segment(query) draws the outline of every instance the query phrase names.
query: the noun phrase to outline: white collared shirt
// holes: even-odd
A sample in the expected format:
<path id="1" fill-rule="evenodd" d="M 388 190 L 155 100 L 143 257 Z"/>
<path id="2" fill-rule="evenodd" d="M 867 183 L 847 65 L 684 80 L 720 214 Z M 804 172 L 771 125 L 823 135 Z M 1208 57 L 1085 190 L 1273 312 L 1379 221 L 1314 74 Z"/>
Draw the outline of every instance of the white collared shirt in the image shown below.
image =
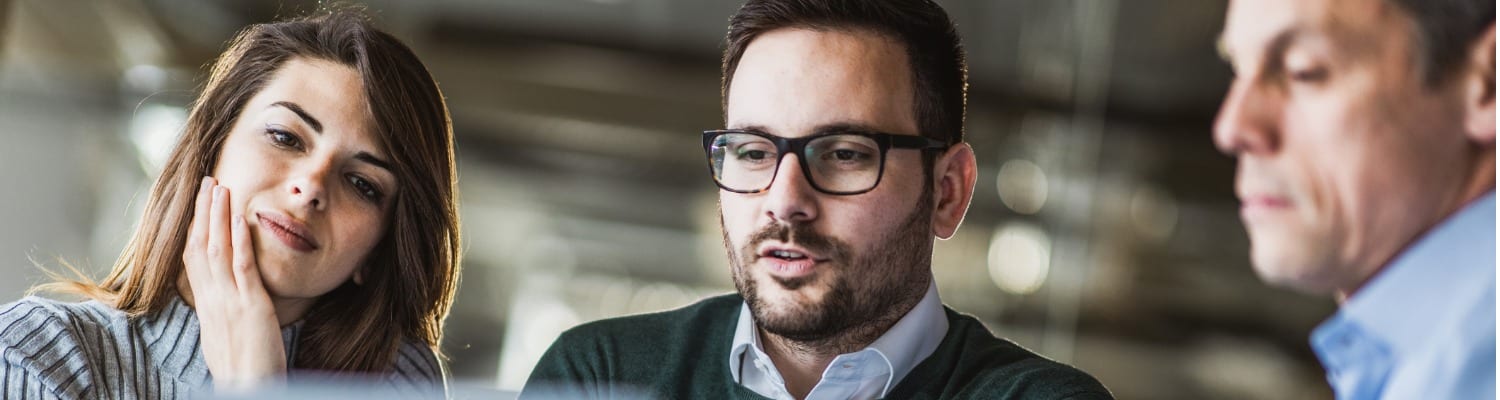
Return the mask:
<path id="1" fill-rule="evenodd" d="M 806 400 L 869 399 L 885 397 L 913 368 L 936 350 L 948 330 L 948 321 L 934 282 L 930 285 L 924 297 L 904 316 L 880 337 L 863 350 L 836 356 L 824 371 L 819 381 L 807 395 Z M 787 390 L 784 380 L 769 356 L 765 352 L 748 305 L 742 305 L 728 361 L 733 378 L 743 386 L 765 397 L 781 400 L 795 399 Z"/>

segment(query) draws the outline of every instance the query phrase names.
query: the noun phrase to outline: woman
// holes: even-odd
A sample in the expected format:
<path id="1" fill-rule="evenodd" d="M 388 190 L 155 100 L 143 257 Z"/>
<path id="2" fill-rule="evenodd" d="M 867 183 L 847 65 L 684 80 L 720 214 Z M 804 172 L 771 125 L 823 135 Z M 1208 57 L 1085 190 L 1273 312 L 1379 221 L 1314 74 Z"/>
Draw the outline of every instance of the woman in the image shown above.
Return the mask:
<path id="1" fill-rule="evenodd" d="M 443 374 L 436 356 L 442 322 L 453 300 L 459 265 L 459 232 L 451 129 L 443 96 L 421 62 L 398 39 L 372 28 L 361 14 L 334 10 L 321 15 L 250 27 L 235 38 L 214 66 L 167 165 L 153 187 L 141 223 L 104 282 L 64 281 L 43 287 L 82 295 L 93 300 L 75 304 L 30 297 L 0 308 L 0 383 L 4 398 L 176 398 L 207 389 L 258 389 L 298 374 L 287 371 L 320 370 L 322 374 L 373 374 L 384 388 L 411 394 L 442 393 Z"/>

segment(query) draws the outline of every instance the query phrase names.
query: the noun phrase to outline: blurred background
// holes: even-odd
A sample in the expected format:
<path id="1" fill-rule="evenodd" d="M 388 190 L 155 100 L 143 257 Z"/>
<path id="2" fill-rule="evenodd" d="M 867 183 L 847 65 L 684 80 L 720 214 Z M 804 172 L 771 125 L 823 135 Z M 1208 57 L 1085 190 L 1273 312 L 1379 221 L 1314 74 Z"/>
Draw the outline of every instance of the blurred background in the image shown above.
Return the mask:
<path id="1" fill-rule="evenodd" d="M 1214 50 L 1226 6 L 1225 0 L 939 0 L 958 23 L 971 63 L 967 135 L 979 158 L 980 178 L 969 214 L 956 238 L 938 243 L 933 268 L 944 302 L 983 320 L 991 330 L 1039 353 L 1091 372 L 1123 399 L 1331 399 L 1305 337 L 1335 307 L 1331 300 L 1266 287 L 1253 276 L 1233 194 L 1233 160 L 1214 151 L 1210 125 L 1231 75 Z M 448 97 L 457 137 L 466 249 L 462 284 L 443 345 L 455 380 L 470 387 L 518 390 L 541 353 L 562 330 L 593 319 L 669 309 L 732 290 L 716 217 L 716 189 L 706 174 L 697 132 L 720 127 L 718 57 L 726 23 L 738 0 L 366 0 L 379 26 L 402 38 L 422 57 Z M 150 184 L 176 135 L 209 63 L 238 29 L 315 9 L 317 2 L 242 0 L 0 0 L 0 232 L 0 299 L 14 300 L 63 259 L 101 278 L 133 231 Z"/>

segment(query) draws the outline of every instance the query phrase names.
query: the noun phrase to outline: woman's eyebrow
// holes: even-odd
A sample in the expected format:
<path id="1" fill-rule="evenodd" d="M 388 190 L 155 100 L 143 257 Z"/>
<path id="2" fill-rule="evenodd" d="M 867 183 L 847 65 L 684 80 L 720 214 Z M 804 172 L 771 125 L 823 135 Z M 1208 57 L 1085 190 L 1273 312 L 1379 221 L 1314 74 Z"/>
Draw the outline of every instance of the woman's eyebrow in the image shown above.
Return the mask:
<path id="1" fill-rule="evenodd" d="M 278 101 L 271 104 L 271 106 L 279 106 L 287 109 L 298 115 L 301 119 L 314 129 L 315 132 L 321 134 L 323 126 L 320 121 L 309 114 L 300 106 L 294 103 L 286 101 Z"/>
<path id="2" fill-rule="evenodd" d="M 367 152 L 359 152 L 354 157 L 354 159 L 365 162 L 379 168 L 385 169 L 388 172 L 394 174 L 394 172 L 389 162 L 379 158 L 371 153 Z"/>

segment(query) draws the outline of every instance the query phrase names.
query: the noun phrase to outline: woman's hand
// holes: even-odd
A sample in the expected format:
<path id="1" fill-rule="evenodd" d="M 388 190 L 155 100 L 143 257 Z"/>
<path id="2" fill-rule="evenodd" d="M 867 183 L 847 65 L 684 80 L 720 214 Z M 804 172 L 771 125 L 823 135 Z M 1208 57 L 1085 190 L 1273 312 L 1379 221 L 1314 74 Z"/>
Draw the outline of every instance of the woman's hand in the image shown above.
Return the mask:
<path id="1" fill-rule="evenodd" d="M 183 257 L 192 299 L 200 324 L 200 339 L 203 355 L 218 390 L 244 391 L 283 378 L 287 367 L 284 346 L 274 306 L 262 283 L 248 226 L 242 215 L 231 215 L 229 190 L 210 177 L 205 177 L 197 196 L 195 211 Z"/>

